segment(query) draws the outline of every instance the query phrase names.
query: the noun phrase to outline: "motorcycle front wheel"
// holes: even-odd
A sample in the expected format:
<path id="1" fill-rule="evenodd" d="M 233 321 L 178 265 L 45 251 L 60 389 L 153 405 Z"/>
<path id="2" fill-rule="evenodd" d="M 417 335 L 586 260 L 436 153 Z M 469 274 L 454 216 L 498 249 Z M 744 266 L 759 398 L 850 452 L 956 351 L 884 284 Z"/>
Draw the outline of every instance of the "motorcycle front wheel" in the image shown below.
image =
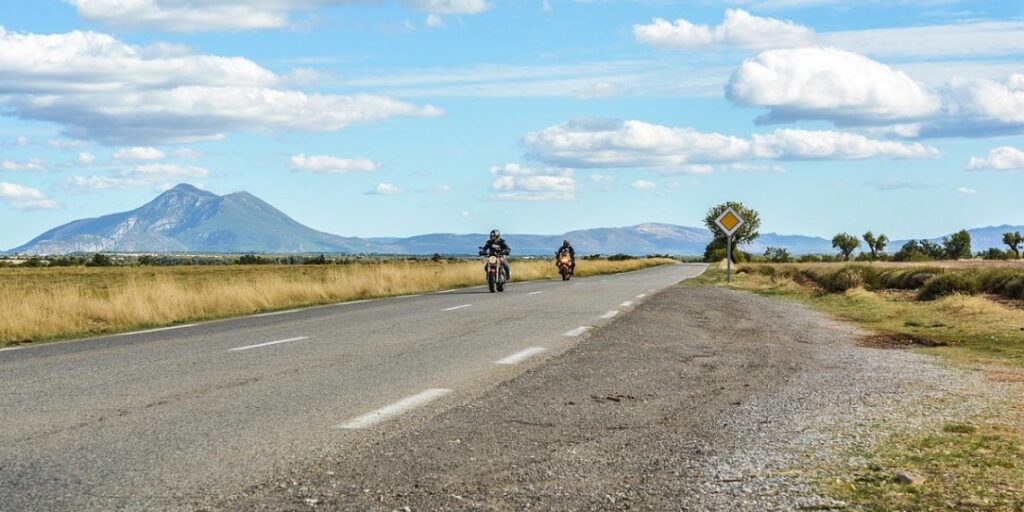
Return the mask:
<path id="1" fill-rule="evenodd" d="M 492 273 L 488 273 L 488 287 L 490 292 L 493 293 L 496 291 L 496 275 Z"/>

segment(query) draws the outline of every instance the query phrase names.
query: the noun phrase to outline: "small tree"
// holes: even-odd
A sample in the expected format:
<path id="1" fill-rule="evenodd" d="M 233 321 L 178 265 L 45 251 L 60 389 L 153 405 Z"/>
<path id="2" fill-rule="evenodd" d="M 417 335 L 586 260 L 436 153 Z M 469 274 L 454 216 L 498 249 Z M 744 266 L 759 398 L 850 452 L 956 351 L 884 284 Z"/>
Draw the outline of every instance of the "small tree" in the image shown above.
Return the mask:
<path id="1" fill-rule="evenodd" d="M 728 202 L 715 206 L 709 210 L 704 220 L 706 226 L 711 231 L 714 238 L 708 245 L 705 252 L 706 259 L 721 249 L 724 254 L 727 244 L 727 236 L 717 225 L 715 220 L 730 207 L 743 218 L 745 222 L 733 235 L 734 256 L 739 246 L 752 242 L 759 237 L 760 220 L 759 215 L 755 210 L 746 207 L 740 202 Z"/>
<path id="2" fill-rule="evenodd" d="M 114 265 L 110 257 L 104 254 L 100 253 L 95 253 L 92 257 L 86 264 L 86 266 L 100 267 L 104 267 Z"/>
<path id="3" fill-rule="evenodd" d="M 859 238 L 844 232 L 842 233 L 836 234 L 832 240 L 832 246 L 840 251 L 845 261 L 849 261 L 854 250 L 856 250 L 860 243 Z"/>
<path id="4" fill-rule="evenodd" d="M 1009 249 L 1013 254 L 1016 259 L 1020 259 L 1020 247 L 1023 242 L 1024 244 L 1024 238 L 1020 232 L 1007 232 L 1003 234 L 1003 243 L 1007 245 Z"/>
<path id="5" fill-rule="evenodd" d="M 888 237 L 884 234 L 880 234 L 876 237 L 870 230 L 863 235 L 863 238 L 867 246 L 870 253 L 870 259 L 873 261 L 878 259 L 883 253 L 889 241 Z"/>
<path id="6" fill-rule="evenodd" d="M 784 248 L 768 247 L 764 254 L 765 259 L 773 263 L 788 263 L 792 261 L 792 258 L 788 250 Z"/>
<path id="7" fill-rule="evenodd" d="M 971 247 L 971 237 L 968 231 L 963 230 L 943 239 L 943 246 L 946 257 L 954 260 L 971 258 L 972 254 Z"/>

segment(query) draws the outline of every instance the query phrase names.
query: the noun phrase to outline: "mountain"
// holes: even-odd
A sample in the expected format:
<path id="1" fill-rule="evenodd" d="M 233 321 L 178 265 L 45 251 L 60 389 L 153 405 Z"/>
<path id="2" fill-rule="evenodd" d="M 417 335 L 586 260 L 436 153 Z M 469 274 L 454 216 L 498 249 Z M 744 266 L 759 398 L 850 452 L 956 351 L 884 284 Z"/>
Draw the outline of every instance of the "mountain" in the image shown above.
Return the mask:
<path id="1" fill-rule="evenodd" d="M 282 253 L 303 252 L 369 252 L 376 248 L 359 238 L 347 238 L 316 231 L 301 224 L 249 193 L 241 192 L 221 196 L 181 183 L 136 210 L 75 221 L 48 231 L 25 244 L 8 251 L 13 253 L 52 254 L 76 252 L 266 252 Z"/>
<path id="2" fill-rule="evenodd" d="M 314 230 L 299 223 L 246 191 L 219 196 L 187 184 L 180 184 L 135 210 L 75 221 L 50 230 L 23 245 L 7 252 L 23 254 L 62 254 L 74 252 L 256 253 L 288 253 L 473 254 L 487 238 L 486 234 L 464 234 L 442 233 L 408 237 L 368 238 L 343 237 Z M 551 255 L 564 239 L 569 239 L 580 254 L 653 254 L 702 255 L 712 236 L 708 229 L 655 223 L 634 226 L 579 230 L 557 235 L 505 234 L 506 239 L 517 255 Z M 753 243 L 741 248 L 759 255 L 768 247 L 783 247 L 793 254 L 834 253 L 830 240 L 818 237 L 764 233 Z M 1024 230 L 1024 226 L 998 226 L 970 230 L 975 252 L 1001 246 L 1002 232 Z M 897 251 L 906 241 L 893 241 L 888 252 Z"/>

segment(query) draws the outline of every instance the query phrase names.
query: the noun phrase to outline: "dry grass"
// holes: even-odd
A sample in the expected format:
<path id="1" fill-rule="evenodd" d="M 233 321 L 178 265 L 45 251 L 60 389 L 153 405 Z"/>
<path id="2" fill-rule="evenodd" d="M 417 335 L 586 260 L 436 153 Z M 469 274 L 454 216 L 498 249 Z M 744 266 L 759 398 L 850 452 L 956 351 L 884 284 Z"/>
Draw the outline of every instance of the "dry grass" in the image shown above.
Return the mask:
<path id="1" fill-rule="evenodd" d="M 227 317 L 302 306 L 434 291 L 481 284 L 484 280 L 481 263 L 474 261 L 446 262 L 394 261 L 388 262 L 306 266 L 128 267 L 98 268 L 0 268 L 0 346 L 45 340 L 109 333 L 206 319 Z M 639 259 L 620 261 L 592 260 L 577 262 L 577 276 L 619 272 L 672 263 L 666 259 Z M 513 262 L 514 281 L 556 278 L 557 274 L 553 263 L 546 260 Z"/>

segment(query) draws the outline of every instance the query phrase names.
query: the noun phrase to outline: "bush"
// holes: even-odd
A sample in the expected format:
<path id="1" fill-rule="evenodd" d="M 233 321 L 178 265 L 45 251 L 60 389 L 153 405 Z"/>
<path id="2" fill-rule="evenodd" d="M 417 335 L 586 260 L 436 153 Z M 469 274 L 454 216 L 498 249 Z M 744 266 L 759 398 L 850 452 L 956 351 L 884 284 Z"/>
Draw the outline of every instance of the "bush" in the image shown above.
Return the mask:
<path id="1" fill-rule="evenodd" d="M 856 267 L 845 267 L 825 277 L 820 283 L 825 290 L 832 293 L 841 293 L 864 285 L 864 276 L 861 269 Z"/>
<path id="2" fill-rule="evenodd" d="M 977 294 L 981 292 L 981 286 L 977 274 L 973 272 L 949 272 L 937 276 L 926 283 L 919 293 L 917 298 L 920 300 L 932 300 L 957 293 L 973 295 Z"/>
<path id="3" fill-rule="evenodd" d="M 619 254 L 612 255 L 607 258 L 608 261 L 621 261 L 637 259 L 633 256 L 621 253 Z"/>
<path id="4" fill-rule="evenodd" d="M 914 290 L 922 288 L 926 283 L 937 275 L 943 272 L 942 268 L 924 267 L 904 269 L 896 269 L 880 272 L 877 276 L 871 283 L 872 287 L 880 289 L 891 289 Z"/>

